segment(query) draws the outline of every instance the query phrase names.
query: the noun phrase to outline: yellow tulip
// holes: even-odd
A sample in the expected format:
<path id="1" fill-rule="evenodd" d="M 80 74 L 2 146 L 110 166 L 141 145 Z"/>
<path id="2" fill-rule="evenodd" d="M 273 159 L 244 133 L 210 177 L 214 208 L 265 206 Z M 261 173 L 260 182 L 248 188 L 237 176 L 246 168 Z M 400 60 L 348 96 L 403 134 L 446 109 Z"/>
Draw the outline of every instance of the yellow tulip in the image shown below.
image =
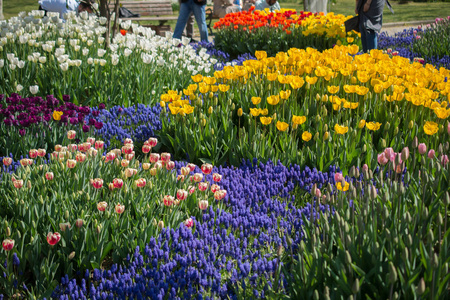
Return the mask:
<path id="1" fill-rule="evenodd" d="M 268 104 L 273 105 L 277 105 L 279 103 L 280 99 L 281 98 L 277 95 L 271 95 L 273 96 L 269 96 L 267 99 Z"/>
<path id="2" fill-rule="evenodd" d="M 335 124 L 334 129 L 337 134 L 341 134 L 342 135 L 348 132 L 348 127 L 344 126 L 340 126 L 339 124 Z"/>
<path id="3" fill-rule="evenodd" d="M 343 188 L 341 182 L 337 182 L 336 185 L 337 189 L 341 191 L 347 191 L 349 188 L 349 183 L 347 182 L 346 181 Z"/>
<path id="4" fill-rule="evenodd" d="M 61 111 L 55 111 L 57 110 L 53 111 L 53 119 L 57 121 L 61 120 L 61 118 L 63 114 L 63 112 Z"/>
<path id="5" fill-rule="evenodd" d="M 195 82 L 197 83 L 202 81 L 203 80 L 203 76 L 202 74 L 199 74 L 191 76 L 191 79 Z"/>
<path id="6" fill-rule="evenodd" d="M 217 92 L 219 88 L 219 86 L 215 85 L 211 85 L 210 88 L 212 92 Z"/>
<path id="7" fill-rule="evenodd" d="M 327 86 L 327 89 L 329 93 L 334 94 L 338 92 L 339 92 L 340 87 L 338 86 Z"/>
<path id="8" fill-rule="evenodd" d="M 254 105 L 258 105 L 261 101 L 261 97 L 251 97 L 251 100 Z"/>
<path id="9" fill-rule="evenodd" d="M 303 132 L 302 136 L 302 140 L 306 142 L 309 142 L 307 141 L 311 140 L 312 136 L 312 134 L 307 131 L 306 131 L 304 132 Z"/>
<path id="10" fill-rule="evenodd" d="M 303 124 L 306 120 L 306 116 L 299 116 L 293 115 L 292 118 L 292 123 L 295 124 L 299 125 Z"/>
<path id="11" fill-rule="evenodd" d="M 317 82 L 318 78 L 319 77 L 312 77 L 306 76 L 305 78 L 306 82 L 310 84 L 311 85 L 315 84 Z"/>
<path id="12" fill-rule="evenodd" d="M 265 109 L 260 110 L 260 114 L 265 116 L 268 115 L 268 109 L 267 108 Z"/>
<path id="13" fill-rule="evenodd" d="M 216 83 L 216 78 L 214 77 L 203 77 L 203 82 L 205 82 L 207 84 L 212 85 Z"/>
<path id="14" fill-rule="evenodd" d="M 255 51 L 255 56 L 258 60 L 262 60 L 266 58 L 267 58 L 267 52 L 265 51 Z"/>
<path id="15" fill-rule="evenodd" d="M 219 84 L 219 90 L 222 92 L 227 92 L 230 88 L 230 86 L 229 85 Z"/>
<path id="16" fill-rule="evenodd" d="M 288 123 L 279 121 L 277 121 L 276 126 L 278 130 L 283 132 L 287 130 L 289 126 Z"/>
<path id="17" fill-rule="evenodd" d="M 366 123 L 366 128 L 370 129 L 368 130 L 376 131 L 380 129 L 381 125 L 381 123 L 377 122 L 370 122 Z"/>
<path id="18" fill-rule="evenodd" d="M 290 85 L 293 89 L 297 89 L 301 88 L 304 84 L 305 82 L 303 78 L 298 76 L 296 76 L 291 80 Z"/>
<path id="19" fill-rule="evenodd" d="M 284 100 L 288 99 L 290 97 L 291 93 L 291 91 L 289 90 L 285 91 L 280 91 L 279 93 L 279 97 Z"/>
<path id="20" fill-rule="evenodd" d="M 266 75 L 268 80 L 270 81 L 274 81 L 277 80 L 278 76 L 278 73 L 269 73 Z"/>
<path id="21" fill-rule="evenodd" d="M 260 110 L 256 108 L 250 108 L 250 112 L 252 116 L 256 117 L 260 115 Z"/>
<path id="22" fill-rule="evenodd" d="M 270 117 L 260 117 L 260 120 L 263 125 L 268 125 L 272 122 L 272 118 Z"/>
<path id="23" fill-rule="evenodd" d="M 366 121 L 363 119 L 361 120 L 360 120 L 358 124 L 358 128 L 362 129 L 366 125 Z"/>
<path id="24" fill-rule="evenodd" d="M 188 89 L 192 91 L 193 92 L 195 92 L 197 89 L 198 85 L 196 84 L 190 84 L 188 87 Z"/>
<path id="25" fill-rule="evenodd" d="M 242 108 L 239 108 L 237 114 L 240 118 L 241 117 L 243 113 L 243 112 Z"/>
<path id="26" fill-rule="evenodd" d="M 424 127 L 424 132 L 428 135 L 433 135 L 438 132 L 439 128 L 439 125 L 437 123 L 430 121 L 428 121 L 424 124 L 423 129 Z"/>

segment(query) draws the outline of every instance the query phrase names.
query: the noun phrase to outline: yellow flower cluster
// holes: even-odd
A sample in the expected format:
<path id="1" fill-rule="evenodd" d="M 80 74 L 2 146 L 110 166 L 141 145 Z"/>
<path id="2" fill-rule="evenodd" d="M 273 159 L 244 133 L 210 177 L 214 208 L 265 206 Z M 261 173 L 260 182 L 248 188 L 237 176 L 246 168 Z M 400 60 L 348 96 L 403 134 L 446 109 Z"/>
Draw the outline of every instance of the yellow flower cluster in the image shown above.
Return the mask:
<path id="1" fill-rule="evenodd" d="M 317 35 L 329 37 L 340 37 L 342 38 L 346 36 L 344 22 L 353 16 L 345 16 L 341 14 L 334 15 L 333 11 L 324 15 L 310 16 L 303 21 L 301 26 L 305 28 L 301 33 L 305 36 L 312 35 L 316 34 Z"/>

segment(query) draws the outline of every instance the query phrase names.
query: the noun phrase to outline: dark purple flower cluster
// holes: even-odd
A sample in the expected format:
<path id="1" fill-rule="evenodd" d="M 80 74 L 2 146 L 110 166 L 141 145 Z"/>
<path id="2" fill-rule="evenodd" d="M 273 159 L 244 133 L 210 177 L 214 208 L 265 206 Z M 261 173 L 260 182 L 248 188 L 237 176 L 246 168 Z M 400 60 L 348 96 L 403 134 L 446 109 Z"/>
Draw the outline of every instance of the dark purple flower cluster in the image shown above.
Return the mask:
<path id="1" fill-rule="evenodd" d="M 386 50 L 390 48 L 393 52 L 397 51 L 399 56 L 405 57 L 411 60 L 411 62 L 415 58 L 423 58 L 425 62 L 433 65 L 437 67 L 437 68 L 442 67 L 449 69 L 450 67 L 450 55 L 444 55 L 440 56 L 436 55 L 428 55 L 414 51 L 414 44 L 418 41 L 418 37 L 420 37 L 426 33 L 423 29 L 413 28 L 409 29 L 405 29 L 401 32 L 396 33 L 394 36 L 390 36 L 383 32 L 378 36 L 378 48 Z"/>
<path id="2" fill-rule="evenodd" d="M 159 105 L 151 107 L 141 104 L 137 104 L 139 105 L 126 108 L 122 106 L 115 106 L 108 110 L 100 110 L 92 109 L 91 113 L 85 119 L 88 124 L 93 124 L 95 128 L 95 134 L 105 142 L 105 148 L 110 148 L 112 141 L 117 143 L 111 146 L 117 147 L 121 146 L 125 138 L 130 138 L 136 143 L 142 143 L 149 138 L 155 136 L 155 130 L 161 130 L 162 126 L 160 119 L 161 108 Z M 102 126 L 95 126 L 100 124 Z"/>
<path id="3" fill-rule="evenodd" d="M 298 165 L 288 167 L 270 162 L 265 164 L 247 161 L 240 168 L 228 167 L 219 167 L 212 171 L 224 175 L 219 185 L 228 192 L 224 200 L 227 207 L 225 210 L 210 208 L 204 212 L 200 220 L 195 220 L 195 228 L 188 228 L 182 224 L 178 228 L 164 229 L 158 237 L 151 239 L 144 249 L 137 248 L 125 267 L 115 265 L 109 270 L 94 270 L 91 275 L 88 271 L 79 283 L 75 279 L 63 278 L 60 285 L 54 292 L 52 297 L 62 299 L 107 299 L 125 298 L 146 299 L 186 299 L 197 297 L 208 299 L 219 298 L 237 298 L 236 292 L 238 287 L 245 289 L 256 298 L 266 298 L 268 289 L 275 283 L 278 268 L 281 263 L 277 253 L 282 249 L 296 252 L 303 237 L 301 229 L 304 217 L 308 218 L 319 213 L 310 203 L 299 209 L 295 204 L 294 188 L 299 187 L 309 191 L 314 183 L 322 187 L 334 181 L 334 173 L 338 171 L 335 167 L 324 173 L 308 168 L 301 170 Z M 212 175 L 207 175 L 205 179 L 212 183 Z M 319 210 L 323 211 L 329 207 L 320 205 Z M 176 163 L 177 169 L 187 163 Z"/>
<path id="4" fill-rule="evenodd" d="M 21 129 L 34 125 L 32 124 L 47 123 L 52 120 L 54 111 L 58 111 L 63 112 L 60 122 L 64 124 L 70 123 L 74 125 L 83 122 L 86 115 L 90 113 L 90 108 L 86 106 L 77 106 L 70 102 L 70 97 L 66 95 L 63 96 L 63 103 L 52 95 L 48 95 L 45 100 L 41 97 L 33 97 L 23 98 L 14 92 L 10 97 L 4 97 L 4 95 L 0 95 L 0 118 L 6 126 L 17 126 L 23 128 Z"/>

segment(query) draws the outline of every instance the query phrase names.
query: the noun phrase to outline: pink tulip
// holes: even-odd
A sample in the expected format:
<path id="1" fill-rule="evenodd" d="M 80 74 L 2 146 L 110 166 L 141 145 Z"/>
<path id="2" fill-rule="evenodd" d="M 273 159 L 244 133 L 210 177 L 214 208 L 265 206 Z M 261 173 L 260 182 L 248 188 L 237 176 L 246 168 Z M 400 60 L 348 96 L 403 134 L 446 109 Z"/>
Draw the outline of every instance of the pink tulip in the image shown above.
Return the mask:
<path id="1" fill-rule="evenodd" d="M 77 228 L 81 228 L 82 227 L 84 222 L 83 221 L 82 219 L 78 219 L 75 221 L 75 225 Z"/>
<path id="2" fill-rule="evenodd" d="M 450 121 L 447 126 L 447 131 L 450 136 Z"/>
<path id="3" fill-rule="evenodd" d="M 45 174 L 45 178 L 49 181 L 53 180 L 54 178 L 54 173 L 52 172 L 48 172 Z"/>
<path id="4" fill-rule="evenodd" d="M 99 189 L 103 187 L 103 180 L 100 178 L 95 178 L 92 182 L 92 186 L 97 189 Z"/>
<path id="5" fill-rule="evenodd" d="M 188 189 L 189 194 L 193 194 L 195 191 L 195 186 L 189 186 Z"/>
<path id="6" fill-rule="evenodd" d="M 71 169 L 75 168 L 75 167 L 77 163 L 77 161 L 72 159 L 68 159 L 66 163 L 67 167 Z"/>
<path id="7" fill-rule="evenodd" d="M 161 156 L 157 153 L 151 153 L 149 159 L 151 163 L 155 163 L 159 161 L 160 157 Z"/>
<path id="8" fill-rule="evenodd" d="M 196 165 L 192 163 L 190 163 L 186 166 L 191 170 L 189 171 L 194 172 L 196 168 Z"/>
<path id="9" fill-rule="evenodd" d="M 170 171 L 171 170 L 175 168 L 175 163 L 172 161 L 168 161 L 166 164 L 166 169 Z"/>
<path id="10" fill-rule="evenodd" d="M 125 144 L 127 145 L 123 146 L 121 150 L 123 154 L 131 154 L 133 152 L 134 146 L 133 144 Z"/>
<path id="11" fill-rule="evenodd" d="M 10 166 L 12 163 L 12 158 L 8 157 L 4 157 L 3 160 L 3 164 L 6 166 Z"/>
<path id="12" fill-rule="evenodd" d="M 211 187 L 211 192 L 214 193 L 220 190 L 220 187 L 216 184 L 212 184 Z"/>
<path id="13" fill-rule="evenodd" d="M 115 153 L 111 152 L 109 152 L 106 154 L 106 158 L 105 162 L 113 161 L 116 157 Z"/>
<path id="14" fill-rule="evenodd" d="M 104 141 L 97 140 L 94 145 L 95 149 L 100 150 L 98 149 L 103 149 L 104 147 Z"/>
<path id="15" fill-rule="evenodd" d="M 92 147 L 95 143 L 95 140 L 97 140 L 93 137 L 88 137 L 87 139 L 87 143 L 88 141 L 91 145 Z"/>
<path id="16" fill-rule="evenodd" d="M 199 190 L 202 191 L 206 191 L 208 189 L 209 183 L 207 182 L 199 182 L 198 185 Z"/>
<path id="17" fill-rule="evenodd" d="M 145 143 L 142 147 L 142 152 L 146 154 L 150 152 L 152 148 L 151 147 L 150 145 L 145 145 Z"/>
<path id="18" fill-rule="evenodd" d="M 190 218 L 184 221 L 184 225 L 189 228 L 193 226 L 194 224 L 194 222 L 192 218 Z"/>
<path id="19" fill-rule="evenodd" d="M 15 242 L 14 240 L 10 239 L 5 239 L 4 241 L 3 239 L 2 246 L 5 251 L 11 251 L 13 249 Z"/>
<path id="20" fill-rule="evenodd" d="M 38 149 L 37 151 L 37 155 L 40 157 L 44 157 L 46 154 L 46 150 L 44 149 Z"/>
<path id="21" fill-rule="evenodd" d="M 428 153 L 428 158 L 433 159 L 435 158 L 435 150 L 431 149 L 430 149 Z"/>
<path id="22" fill-rule="evenodd" d="M 113 178 L 113 183 L 114 187 L 119 189 L 122 188 L 123 184 L 123 180 L 119 178 L 115 178 L 114 180 Z"/>
<path id="23" fill-rule="evenodd" d="M 342 173 L 335 173 L 334 177 L 336 182 L 341 182 L 343 179 Z"/>
<path id="24" fill-rule="evenodd" d="M 121 161 L 121 166 L 124 167 L 128 167 L 129 165 L 129 160 L 123 159 Z"/>
<path id="25" fill-rule="evenodd" d="M 212 172 L 213 166 L 211 164 L 205 163 L 207 164 L 203 164 L 201 167 L 202 172 L 205 174 L 209 174 Z"/>
<path id="26" fill-rule="evenodd" d="M 176 196 L 178 200 L 182 201 L 186 199 L 188 195 L 188 192 L 187 191 L 183 189 L 179 189 L 177 192 Z"/>
<path id="27" fill-rule="evenodd" d="M 185 178 L 185 176 L 180 174 L 180 175 L 177 176 L 177 181 L 179 181 L 184 182 Z"/>
<path id="28" fill-rule="evenodd" d="M 387 159 L 391 160 L 389 161 L 394 161 L 396 154 L 393 149 L 394 148 L 386 148 L 384 151 L 384 153 Z"/>
<path id="29" fill-rule="evenodd" d="M 38 150 L 34 149 L 31 149 L 29 152 L 29 157 L 33 159 L 37 157 L 38 155 Z"/>
<path id="30" fill-rule="evenodd" d="M 171 161 L 170 160 L 171 156 L 170 153 L 164 153 L 166 152 L 162 153 L 161 154 L 161 160 L 165 162 Z"/>
<path id="31" fill-rule="evenodd" d="M 180 173 L 185 176 L 189 175 L 190 173 L 190 169 L 187 167 L 183 167 L 180 169 Z"/>
<path id="32" fill-rule="evenodd" d="M 67 137 L 70 141 L 71 140 L 75 139 L 76 133 L 74 130 L 69 130 L 67 133 Z"/>
<path id="33" fill-rule="evenodd" d="M 70 229 L 71 228 L 71 224 L 67 222 L 65 223 L 60 223 L 59 226 L 61 231 L 64 232 L 65 232 L 66 229 Z"/>
<path id="34" fill-rule="evenodd" d="M 163 200 L 163 204 L 166 206 L 172 206 L 174 202 L 174 197 L 169 195 L 165 195 L 167 196 L 164 196 Z"/>
<path id="35" fill-rule="evenodd" d="M 115 207 L 115 209 L 116 213 L 121 214 L 124 212 L 125 208 L 125 206 L 121 204 L 117 204 Z"/>
<path id="36" fill-rule="evenodd" d="M 56 245 L 59 241 L 60 241 L 61 237 L 60 233 L 56 232 L 55 233 L 49 232 L 47 236 L 47 242 L 52 246 Z"/>
<path id="37" fill-rule="evenodd" d="M 194 183 L 195 182 L 199 182 L 203 180 L 203 174 L 199 173 L 195 173 L 193 176 Z"/>
<path id="38" fill-rule="evenodd" d="M 24 182 L 21 178 L 20 180 L 17 180 L 13 181 L 13 184 L 15 188 L 19 189 L 23 187 Z"/>
<path id="39" fill-rule="evenodd" d="M 105 211 L 108 205 L 108 203 L 104 201 L 100 202 L 97 205 L 97 209 L 102 212 Z"/>
<path id="40" fill-rule="evenodd" d="M 424 143 L 420 143 L 418 146 L 418 150 L 421 155 L 424 155 L 426 153 L 427 149 L 426 145 Z"/>
<path id="41" fill-rule="evenodd" d="M 198 205 L 200 206 L 198 207 L 202 210 L 206 210 L 208 208 L 209 204 L 207 200 L 200 200 Z"/>
<path id="42" fill-rule="evenodd" d="M 448 156 L 446 155 L 442 155 L 441 158 L 441 163 L 444 167 L 448 164 L 449 160 Z"/>
<path id="43" fill-rule="evenodd" d="M 319 198 L 321 197 L 321 193 L 320 189 L 317 188 L 316 191 L 315 196 Z"/>
<path id="44" fill-rule="evenodd" d="M 148 141 L 148 143 L 152 148 L 156 146 L 158 142 L 157 138 L 149 138 Z"/>
<path id="45" fill-rule="evenodd" d="M 220 200 L 224 199 L 227 194 L 227 191 L 225 190 L 220 190 L 214 193 L 214 197 L 216 200 Z"/>
<path id="46" fill-rule="evenodd" d="M 216 182 L 220 182 L 222 178 L 222 175 L 218 174 L 219 173 L 214 173 L 213 176 L 213 180 Z"/>
<path id="47" fill-rule="evenodd" d="M 137 170 L 138 169 L 129 168 L 125 169 L 125 173 L 124 171 L 126 177 L 128 178 L 134 176 L 136 173 L 137 175 Z"/>
<path id="48" fill-rule="evenodd" d="M 135 181 L 136 186 L 140 188 L 145 187 L 146 183 L 146 179 L 144 178 L 140 178 Z"/>
<path id="49" fill-rule="evenodd" d="M 85 161 L 86 159 L 86 155 L 82 153 L 77 153 L 76 157 L 75 157 L 77 162 L 81 162 L 80 163 Z"/>
<path id="50" fill-rule="evenodd" d="M 123 143 L 125 144 L 123 145 L 132 144 L 133 144 L 133 140 L 129 138 L 126 138 Z"/>

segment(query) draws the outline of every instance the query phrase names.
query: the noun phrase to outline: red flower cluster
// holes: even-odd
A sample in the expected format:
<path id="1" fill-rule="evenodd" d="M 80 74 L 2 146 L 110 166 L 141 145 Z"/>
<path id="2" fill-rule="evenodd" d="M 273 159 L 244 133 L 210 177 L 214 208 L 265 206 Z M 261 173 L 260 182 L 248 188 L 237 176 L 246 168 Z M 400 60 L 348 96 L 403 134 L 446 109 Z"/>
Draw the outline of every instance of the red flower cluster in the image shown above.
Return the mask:
<path id="1" fill-rule="evenodd" d="M 273 27 L 277 28 L 280 27 L 289 34 L 290 32 L 288 29 L 292 24 L 300 26 L 302 21 L 314 13 L 300 11 L 298 15 L 295 10 L 288 10 L 281 12 L 273 12 L 266 14 L 262 12 L 251 10 L 228 14 L 213 25 L 215 29 L 220 29 L 233 28 L 236 30 L 240 29 L 251 32 L 253 30 L 262 27 Z"/>

